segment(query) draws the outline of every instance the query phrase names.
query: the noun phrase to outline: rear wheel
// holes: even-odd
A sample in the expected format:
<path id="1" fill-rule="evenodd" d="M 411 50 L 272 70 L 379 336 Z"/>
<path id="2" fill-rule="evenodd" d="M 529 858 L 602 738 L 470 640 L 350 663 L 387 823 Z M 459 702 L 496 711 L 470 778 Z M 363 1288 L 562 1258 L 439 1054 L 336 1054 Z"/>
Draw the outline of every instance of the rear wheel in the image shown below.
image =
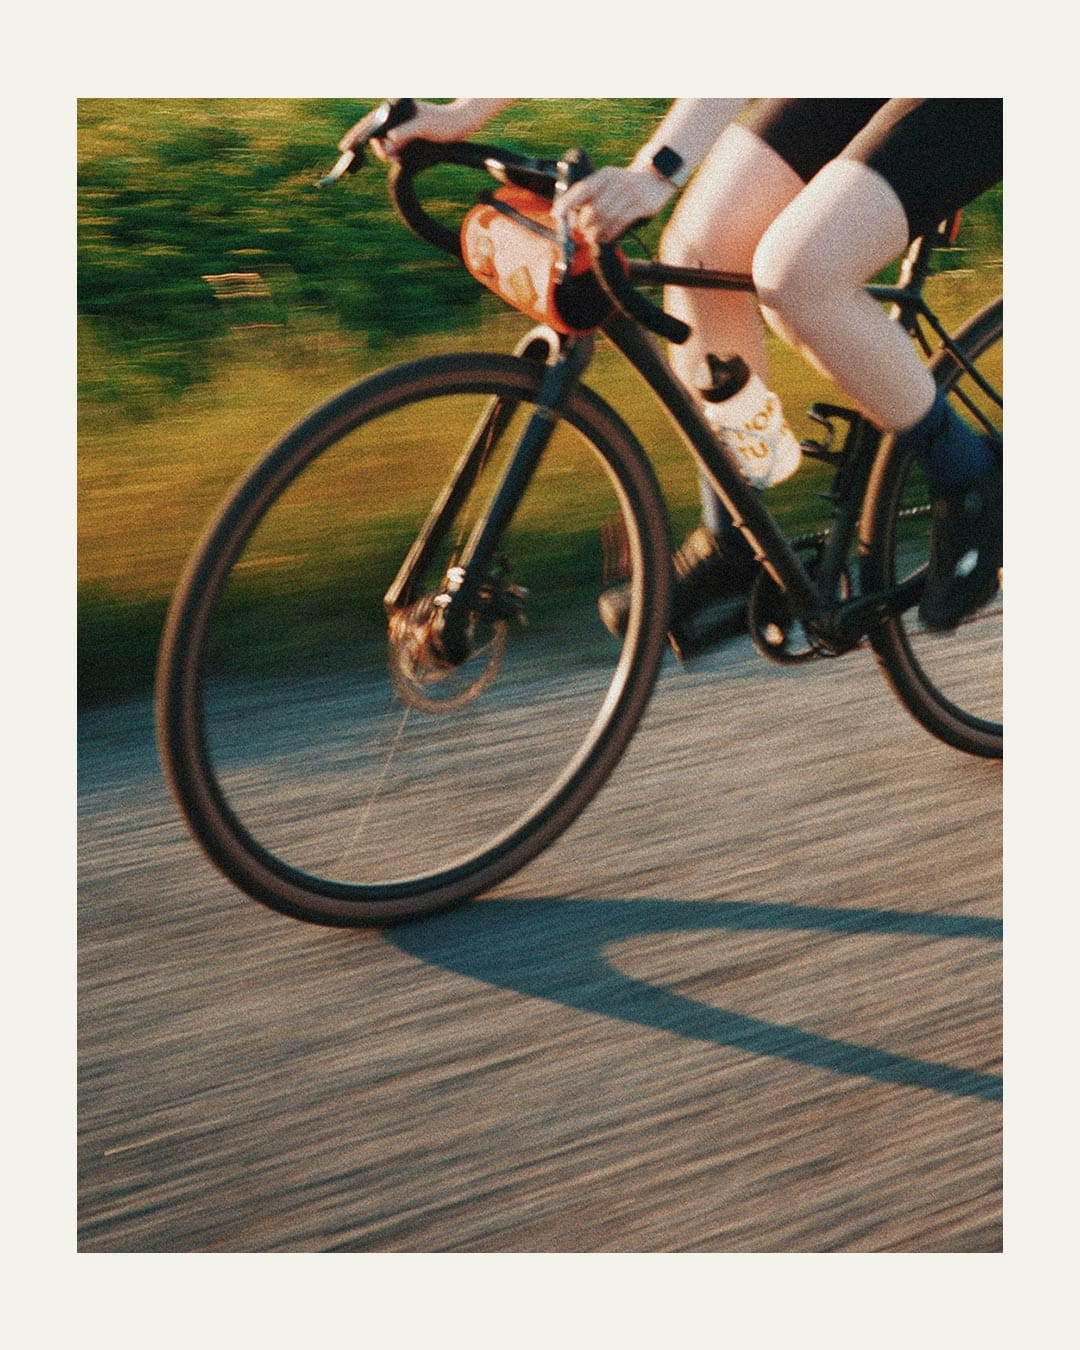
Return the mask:
<path id="1" fill-rule="evenodd" d="M 366 924 L 410 917 L 468 898 L 518 870 L 569 825 L 610 775 L 645 708 L 665 646 L 670 575 L 668 526 L 652 472 L 631 433 L 608 406 L 580 385 L 572 394 L 500 547 L 470 621 L 466 651 L 449 658 L 429 639 L 447 577 L 533 406 L 542 369 L 535 361 L 467 354 L 423 361 L 375 375 L 318 409 L 267 453 L 226 504 L 189 567 L 167 621 L 157 681 L 159 739 L 167 777 L 195 835 L 216 865 L 250 896 L 296 917 L 333 924 Z M 388 616 L 383 600 L 477 426 L 484 426 L 482 472 L 419 580 Z M 630 564 L 634 609 L 625 642 L 615 645 L 599 620 L 596 601 L 608 580 L 605 546 L 613 538 Z"/>
<path id="2" fill-rule="evenodd" d="M 962 751 L 985 757 L 1001 757 L 1003 748 L 1002 677 L 1003 595 L 1000 588 L 994 598 L 949 633 L 929 632 L 921 624 L 915 607 L 875 629 L 870 638 L 880 665 L 895 692 L 914 717 L 935 736 Z M 929 494 L 923 469 L 891 441 L 883 444 L 868 492 L 862 573 L 864 591 L 881 590 L 925 570 L 929 550 L 930 522 Z M 943 350 L 930 366 L 938 385 L 948 392 L 953 406 L 975 424 L 1002 430 L 1003 303 L 999 298 L 968 322 L 954 340 L 963 361 Z"/>

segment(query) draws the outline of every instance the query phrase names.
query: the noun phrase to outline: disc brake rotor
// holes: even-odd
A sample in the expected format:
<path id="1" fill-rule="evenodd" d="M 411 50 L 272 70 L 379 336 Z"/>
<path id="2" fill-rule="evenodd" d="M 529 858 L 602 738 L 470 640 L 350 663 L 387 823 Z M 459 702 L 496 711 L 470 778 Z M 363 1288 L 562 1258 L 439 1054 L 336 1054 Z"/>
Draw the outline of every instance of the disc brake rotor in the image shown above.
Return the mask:
<path id="1" fill-rule="evenodd" d="M 508 622 L 502 619 L 486 621 L 474 616 L 467 631 L 468 653 L 462 662 L 451 662 L 441 655 L 433 634 L 433 625 L 440 614 L 431 596 L 397 611 L 389 619 L 388 654 L 391 679 L 396 693 L 407 706 L 429 714 L 438 714 L 460 709 L 477 698 L 492 682 L 499 670 L 507 644 Z"/>

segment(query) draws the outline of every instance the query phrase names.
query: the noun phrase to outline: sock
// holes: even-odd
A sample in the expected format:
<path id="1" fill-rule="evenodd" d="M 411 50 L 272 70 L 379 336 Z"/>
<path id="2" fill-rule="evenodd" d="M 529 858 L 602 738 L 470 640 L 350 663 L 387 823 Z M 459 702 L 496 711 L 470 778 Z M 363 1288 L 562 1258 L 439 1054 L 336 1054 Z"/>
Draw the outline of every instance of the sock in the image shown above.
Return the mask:
<path id="1" fill-rule="evenodd" d="M 947 403 L 943 393 L 939 390 L 929 411 L 918 423 L 899 435 L 897 439 L 910 445 L 915 456 L 924 465 L 932 493 L 944 495 L 955 495 L 974 485 L 993 465 L 994 457 L 989 437 L 969 424 Z"/>
<path id="2" fill-rule="evenodd" d="M 717 540 L 725 556 L 734 560 L 744 554 L 748 557 L 752 557 L 752 551 L 739 530 L 735 526 L 733 520 L 709 484 L 701 480 L 702 521 Z"/>

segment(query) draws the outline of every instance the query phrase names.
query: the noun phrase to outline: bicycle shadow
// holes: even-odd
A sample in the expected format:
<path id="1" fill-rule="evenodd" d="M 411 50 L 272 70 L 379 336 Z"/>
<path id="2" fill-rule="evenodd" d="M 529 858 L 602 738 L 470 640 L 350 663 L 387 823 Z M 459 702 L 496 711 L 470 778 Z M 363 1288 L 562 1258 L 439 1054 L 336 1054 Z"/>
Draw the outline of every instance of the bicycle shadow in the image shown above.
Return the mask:
<path id="1" fill-rule="evenodd" d="M 781 1059 L 850 1076 L 993 1101 L 1002 1099 L 1002 1077 L 905 1056 L 735 1013 L 623 974 L 604 955 L 607 945 L 646 935 L 724 930 L 801 931 L 975 939 L 1001 943 L 1002 923 L 992 919 L 871 909 L 831 909 L 785 904 L 653 900 L 493 900 L 385 931 L 385 938 L 407 954 L 458 974 L 534 998 L 704 1042 Z"/>

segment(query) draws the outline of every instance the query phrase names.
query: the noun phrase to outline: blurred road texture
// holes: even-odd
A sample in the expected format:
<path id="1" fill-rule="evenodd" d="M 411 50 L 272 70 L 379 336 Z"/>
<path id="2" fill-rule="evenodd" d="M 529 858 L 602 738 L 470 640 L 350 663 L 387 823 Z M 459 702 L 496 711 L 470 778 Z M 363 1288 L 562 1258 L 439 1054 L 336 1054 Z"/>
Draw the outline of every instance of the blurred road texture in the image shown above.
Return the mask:
<path id="1" fill-rule="evenodd" d="M 794 671 L 766 667 L 743 641 L 685 671 L 667 666 L 644 726 L 609 786 L 559 844 L 491 896 L 464 909 L 384 932 L 327 930 L 280 917 L 240 895 L 204 862 L 169 801 L 157 768 L 148 706 L 137 702 L 80 719 L 79 844 L 79 1246 L 81 1251 L 993 1251 L 1001 1248 L 1001 765 L 967 758 L 930 739 L 896 704 L 867 653 Z"/>

